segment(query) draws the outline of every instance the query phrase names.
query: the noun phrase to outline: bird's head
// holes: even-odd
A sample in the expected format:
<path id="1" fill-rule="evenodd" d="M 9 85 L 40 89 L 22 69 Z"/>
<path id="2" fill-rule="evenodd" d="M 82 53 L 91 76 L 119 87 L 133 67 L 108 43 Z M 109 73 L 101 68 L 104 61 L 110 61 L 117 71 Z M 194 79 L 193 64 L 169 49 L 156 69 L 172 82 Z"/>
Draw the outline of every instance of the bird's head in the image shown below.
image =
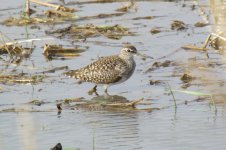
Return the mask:
<path id="1" fill-rule="evenodd" d="M 137 51 L 136 47 L 134 47 L 134 46 L 130 44 L 125 44 L 127 45 L 123 45 L 125 46 L 121 49 L 119 57 L 120 55 L 120 57 L 129 58 L 133 58 L 134 55 L 140 56 L 144 58 L 148 58 L 153 59 L 153 57 L 143 54 Z"/>
<path id="2" fill-rule="evenodd" d="M 121 51 L 123 53 L 132 54 L 130 55 L 137 54 L 137 49 L 132 45 L 128 45 L 128 44 L 124 46 Z"/>

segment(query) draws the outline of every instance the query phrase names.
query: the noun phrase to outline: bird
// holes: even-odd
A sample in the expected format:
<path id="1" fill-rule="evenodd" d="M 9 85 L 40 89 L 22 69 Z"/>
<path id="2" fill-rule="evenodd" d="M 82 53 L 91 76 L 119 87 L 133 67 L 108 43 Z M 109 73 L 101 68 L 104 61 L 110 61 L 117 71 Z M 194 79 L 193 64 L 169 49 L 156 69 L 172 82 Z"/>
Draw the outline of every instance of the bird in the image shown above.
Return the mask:
<path id="1" fill-rule="evenodd" d="M 124 82 L 130 78 L 134 72 L 136 65 L 134 58 L 134 55 L 138 54 L 136 47 L 130 44 L 127 44 L 123 46 L 123 47 L 117 55 L 113 55 L 109 56 L 101 57 L 97 60 L 82 68 L 65 72 L 64 75 L 77 79 L 78 79 L 78 83 L 86 82 L 90 82 L 95 84 L 94 88 L 90 91 L 89 92 L 91 93 L 96 92 L 97 85 L 103 85 L 105 94 L 106 93 L 108 93 L 108 87 L 117 84 Z"/>

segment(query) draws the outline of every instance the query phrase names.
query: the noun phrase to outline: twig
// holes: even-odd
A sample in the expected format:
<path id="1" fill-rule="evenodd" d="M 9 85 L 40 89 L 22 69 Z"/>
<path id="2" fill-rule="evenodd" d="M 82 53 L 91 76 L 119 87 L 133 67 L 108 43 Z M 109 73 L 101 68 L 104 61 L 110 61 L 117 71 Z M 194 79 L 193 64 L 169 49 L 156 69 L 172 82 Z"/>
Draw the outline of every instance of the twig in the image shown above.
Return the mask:
<path id="1" fill-rule="evenodd" d="M 44 2 L 37 0 L 30 0 L 31 2 L 41 5 L 49 7 L 52 7 L 56 9 L 54 10 L 59 10 L 67 12 L 73 12 L 77 10 L 73 9 L 72 9 L 64 7 L 60 5 L 57 5 Z"/>
<path id="2" fill-rule="evenodd" d="M 49 40 L 54 40 L 54 38 L 44 38 L 42 39 L 29 39 L 25 40 L 15 41 L 4 43 L 6 45 L 12 45 L 18 43 L 16 44 L 25 43 L 29 43 L 30 42 L 31 43 L 35 41 Z"/>
<path id="3" fill-rule="evenodd" d="M 159 58 L 157 58 L 157 60 L 162 59 L 169 57 L 173 55 L 183 49 L 179 48 L 177 49 L 172 52 L 170 52 L 170 53 Z"/>
<path id="4" fill-rule="evenodd" d="M 44 2 L 36 0 L 30 0 L 31 2 L 41 5 L 49 7 L 52 7 L 56 9 L 60 7 L 60 5 L 57 5 Z"/>
<path id="5" fill-rule="evenodd" d="M 209 35 L 204 44 L 203 49 L 205 49 L 206 48 L 209 41 L 212 35 L 213 34 L 209 34 Z"/>
<path id="6" fill-rule="evenodd" d="M 172 96 L 174 101 L 174 106 L 176 110 L 177 107 L 176 100 L 174 95 L 171 89 L 171 87 L 167 81 L 167 83 L 168 87 Z"/>
<path id="7" fill-rule="evenodd" d="M 216 104 L 214 100 L 213 95 L 210 96 L 213 106 L 214 104 L 214 109 L 216 113 L 217 111 L 217 109 Z"/>
<path id="8" fill-rule="evenodd" d="M 209 35 L 206 40 L 204 44 L 203 49 L 207 47 L 208 43 L 210 40 L 212 36 L 214 36 L 224 41 L 226 41 L 226 38 L 222 36 L 221 36 L 218 34 L 213 33 L 209 34 Z M 221 34 L 223 33 L 219 33 Z"/>
<path id="9" fill-rule="evenodd" d="M 225 41 L 226 41 L 226 38 L 219 35 L 220 34 L 211 33 L 211 35 L 213 35 Z"/>
<path id="10" fill-rule="evenodd" d="M 29 16 L 30 18 L 30 0 L 26 0 L 26 3 L 25 12 L 28 18 Z"/>

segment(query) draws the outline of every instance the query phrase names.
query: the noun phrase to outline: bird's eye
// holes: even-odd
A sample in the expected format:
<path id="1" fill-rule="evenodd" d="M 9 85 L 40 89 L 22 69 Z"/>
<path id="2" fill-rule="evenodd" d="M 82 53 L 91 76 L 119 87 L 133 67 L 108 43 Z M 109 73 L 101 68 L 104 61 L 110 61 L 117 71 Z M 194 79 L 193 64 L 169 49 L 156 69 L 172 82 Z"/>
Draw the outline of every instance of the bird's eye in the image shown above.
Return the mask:
<path id="1" fill-rule="evenodd" d="M 129 49 L 127 49 L 127 52 L 133 52 Z"/>

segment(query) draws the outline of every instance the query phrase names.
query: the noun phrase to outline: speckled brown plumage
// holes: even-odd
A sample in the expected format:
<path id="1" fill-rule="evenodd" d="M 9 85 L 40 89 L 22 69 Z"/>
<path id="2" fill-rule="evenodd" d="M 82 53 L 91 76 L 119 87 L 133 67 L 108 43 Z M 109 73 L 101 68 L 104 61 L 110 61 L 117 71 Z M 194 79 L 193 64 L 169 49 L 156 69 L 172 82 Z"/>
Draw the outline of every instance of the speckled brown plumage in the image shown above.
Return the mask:
<path id="1" fill-rule="evenodd" d="M 132 71 L 129 65 L 127 65 L 127 62 L 116 55 L 114 56 L 103 57 L 85 67 L 77 70 L 73 70 L 66 73 L 64 74 L 66 75 L 80 80 L 86 82 L 90 82 L 98 84 L 107 84 L 119 82 L 122 78 L 125 75 Z"/>

